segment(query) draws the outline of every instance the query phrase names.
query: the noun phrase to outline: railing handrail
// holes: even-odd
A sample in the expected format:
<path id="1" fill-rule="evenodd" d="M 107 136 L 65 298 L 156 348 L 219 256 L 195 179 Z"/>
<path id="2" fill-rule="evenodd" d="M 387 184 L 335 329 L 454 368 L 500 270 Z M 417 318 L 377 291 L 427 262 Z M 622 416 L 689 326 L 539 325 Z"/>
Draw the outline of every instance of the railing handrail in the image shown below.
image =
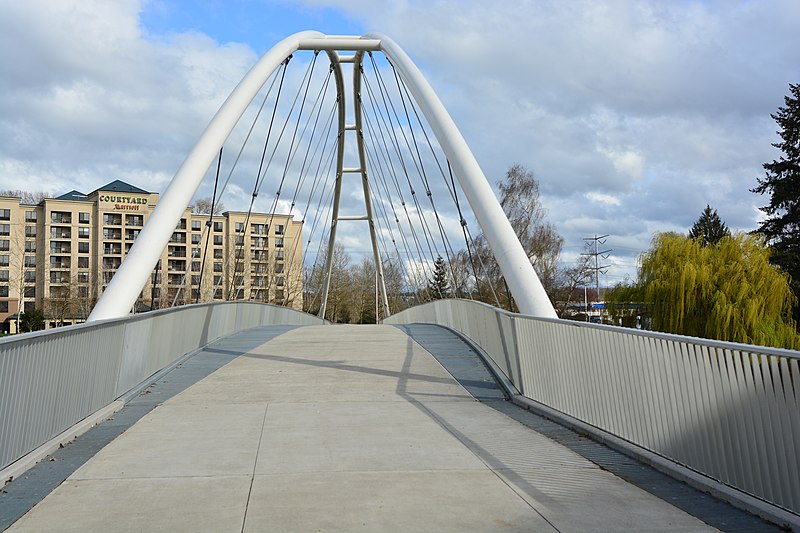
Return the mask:
<path id="1" fill-rule="evenodd" d="M 21 333 L 0 338 L 0 353 L 5 346 L 13 343 L 27 341 L 33 339 L 65 334 L 73 334 L 79 330 L 106 327 L 123 322 L 131 323 L 186 310 L 234 304 L 245 304 L 270 307 L 290 310 L 316 318 L 315 316 L 292 308 L 259 302 L 239 300 L 232 301 L 220 301 L 189 304 L 137 313 L 122 317 L 99 320 L 91 323 L 82 323 L 50 329 Z"/>
<path id="2" fill-rule="evenodd" d="M 450 298 L 449 300 L 458 301 L 487 308 L 511 317 L 537 321 L 561 324 L 578 327 L 610 331 L 614 331 L 615 333 L 646 337 L 663 340 L 677 341 L 723 349 L 727 349 L 785 357 L 793 359 L 800 359 L 800 351 L 750 344 L 733 342 L 647 330 L 643 330 L 614 325 L 585 322 L 559 318 L 538 317 L 509 311 L 484 302 L 459 298 Z M 399 316 L 409 309 L 421 308 L 425 306 L 435 304 L 435 301 L 420 304 L 397 313 L 391 316 Z"/>

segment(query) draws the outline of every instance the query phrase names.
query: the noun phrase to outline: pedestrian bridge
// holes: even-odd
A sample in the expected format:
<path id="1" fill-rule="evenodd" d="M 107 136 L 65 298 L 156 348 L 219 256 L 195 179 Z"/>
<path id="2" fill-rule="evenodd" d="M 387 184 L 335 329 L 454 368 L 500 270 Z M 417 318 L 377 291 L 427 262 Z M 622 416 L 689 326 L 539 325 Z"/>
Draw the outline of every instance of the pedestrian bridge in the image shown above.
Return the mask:
<path id="1" fill-rule="evenodd" d="M 0 525 L 10 531 L 432 531 L 778 531 L 778 527 L 707 494 L 706 490 L 796 529 L 796 442 L 798 410 L 785 402 L 798 382 L 796 354 L 758 353 L 754 348 L 510 314 L 482 304 L 452 299 L 410 309 L 377 326 L 334 326 L 290 309 L 244 302 L 197 305 L 0 340 L 0 446 L 7 483 L 0 497 Z"/>
<path id="2" fill-rule="evenodd" d="M 711 531 L 800 530 L 800 357 L 794 352 L 559 320 L 529 258 L 461 134 L 420 71 L 393 41 L 376 33 L 357 38 L 302 32 L 277 43 L 245 76 L 214 117 L 162 196 L 85 324 L 0 339 L 0 528 L 15 531 Z M 320 272 L 321 288 L 307 296 L 325 318 L 339 221 L 366 221 L 373 254 L 377 326 L 336 326 L 290 308 L 245 301 L 244 273 L 265 271 L 250 259 L 267 256 L 266 238 L 255 237 L 245 221 L 236 230 L 235 264 L 214 263 L 214 271 L 231 273 L 227 298 L 241 301 L 198 304 L 128 316 L 215 157 L 214 206 L 225 144 L 245 111 L 259 107 L 227 174 L 230 179 L 268 100 L 272 111 L 255 177 L 249 216 L 268 173 L 278 185 L 271 207 L 273 215 L 281 197 L 307 197 L 302 217 L 318 204 L 311 228 L 329 215 L 330 225 L 317 240 L 324 265 L 303 265 L 299 246 L 284 250 L 283 229 L 273 230 L 276 275 L 288 268 Z M 394 273 L 411 279 L 394 285 L 397 293 L 421 293 L 432 264 L 455 255 L 438 210 L 446 197 L 452 198 L 471 267 L 462 294 L 488 287 L 500 307 L 494 284 L 501 279 L 523 314 L 512 314 L 473 300 L 441 299 L 392 314 L 382 264 L 394 249 Z M 329 103 L 291 106 L 281 128 L 272 128 L 289 59 L 300 50 L 313 55 L 297 89 L 295 99 L 327 94 Z M 500 272 L 490 275 L 475 247 L 458 195 L 467 200 Z M 361 178 L 364 214 L 339 214 L 344 176 Z M 317 55 L 324 50 L 330 66 L 310 92 Z M 352 67 L 352 111 L 347 109 L 343 65 Z M 322 107 L 331 109 L 321 137 L 314 136 Z M 190 294 L 200 301 L 203 266 Z M 436 195 L 427 178 L 436 174 L 444 182 Z M 389 62 L 383 69 L 371 60 L 381 51 Z M 261 107 L 252 104 L 266 85 Z M 389 92 L 382 70 L 397 88 Z"/>

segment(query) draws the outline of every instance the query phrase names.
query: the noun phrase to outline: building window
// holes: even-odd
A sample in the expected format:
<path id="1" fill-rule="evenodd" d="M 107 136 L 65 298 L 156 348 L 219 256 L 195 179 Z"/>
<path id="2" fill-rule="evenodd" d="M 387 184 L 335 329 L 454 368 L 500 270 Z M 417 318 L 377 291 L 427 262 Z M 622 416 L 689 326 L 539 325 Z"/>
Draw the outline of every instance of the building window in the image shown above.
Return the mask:
<path id="1" fill-rule="evenodd" d="M 194 272 L 199 272 L 201 269 L 201 262 L 197 261 L 193 261 L 191 265 L 191 270 Z"/>
<path id="2" fill-rule="evenodd" d="M 143 226 L 143 219 L 144 219 L 143 215 L 132 215 L 128 214 L 130 215 L 126 215 L 125 222 L 127 226 L 132 226 L 139 227 Z"/>
<path id="3" fill-rule="evenodd" d="M 121 259 L 117 257 L 103 257 L 103 269 L 117 269 L 121 263 Z"/>
<path id="4" fill-rule="evenodd" d="M 223 268 L 223 266 L 222 262 L 214 262 L 213 268 L 214 272 L 222 272 Z"/>
<path id="5" fill-rule="evenodd" d="M 222 278 L 221 276 L 214 276 L 213 279 L 213 284 L 216 285 L 217 285 L 221 284 Z"/>
<path id="6" fill-rule="evenodd" d="M 191 238 L 192 242 L 192 244 L 199 244 L 201 241 L 201 234 L 197 233 L 193 233 Z"/>
<path id="7" fill-rule="evenodd" d="M 213 255 L 215 259 L 219 259 L 223 258 L 223 250 L 220 248 L 215 248 L 213 254 Z"/>
<path id="8" fill-rule="evenodd" d="M 7 301 L 0 301 L 0 313 L 8 313 L 9 311 L 9 302 Z"/>
<path id="9" fill-rule="evenodd" d="M 214 222 L 213 224 L 213 228 L 214 232 L 222 232 L 223 228 L 223 223 L 221 222 Z"/>
<path id="10" fill-rule="evenodd" d="M 77 281 L 80 283 L 88 283 L 89 279 L 89 273 L 85 271 L 83 272 L 78 272 L 77 275 Z"/>
<path id="11" fill-rule="evenodd" d="M 51 222 L 61 224 L 71 224 L 71 213 L 67 212 L 53 211 L 51 214 Z"/>
<path id="12" fill-rule="evenodd" d="M 282 237 L 277 237 L 276 239 L 275 246 L 278 247 L 283 247 L 284 245 L 284 238 Z"/>
<path id="13" fill-rule="evenodd" d="M 186 230 L 186 219 L 182 218 L 176 227 L 177 230 Z"/>
<path id="14" fill-rule="evenodd" d="M 168 246 L 168 257 L 186 257 L 186 251 L 185 247 L 179 246 Z"/>
<path id="15" fill-rule="evenodd" d="M 88 254 L 89 252 L 89 243 L 87 242 L 79 242 L 78 245 L 78 253 L 85 254 L 83 253 Z"/>
<path id="16" fill-rule="evenodd" d="M 50 268 L 57 269 L 68 269 L 70 266 L 70 257 L 52 256 L 50 258 Z"/>
<path id="17" fill-rule="evenodd" d="M 121 255 L 122 252 L 121 245 L 117 243 L 103 243 L 103 254 L 108 255 Z"/>
<path id="18" fill-rule="evenodd" d="M 200 231 L 202 223 L 200 220 L 192 220 L 191 228 L 195 231 Z"/>
<path id="19" fill-rule="evenodd" d="M 103 213 L 103 221 L 104 225 L 122 225 L 122 214 L 107 213 Z"/>
<path id="20" fill-rule="evenodd" d="M 219 300 L 223 298 L 222 291 L 220 288 L 216 288 L 218 289 L 215 289 L 213 299 Z"/>
<path id="21" fill-rule="evenodd" d="M 199 285 L 200 283 L 200 276 L 198 275 L 192 275 L 191 278 L 191 284 L 194 285 Z"/>
<path id="22" fill-rule="evenodd" d="M 214 235 L 214 245 L 215 245 L 219 246 L 223 244 L 223 239 L 222 235 Z"/>
<path id="23" fill-rule="evenodd" d="M 66 278 L 65 277 L 61 271 L 51 271 L 50 274 L 50 282 L 53 283 L 62 283 L 64 282 Z"/>
<path id="24" fill-rule="evenodd" d="M 26 256 L 28 255 L 24 256 L 24 265 L 25 267 L 29 267 L 31 268 L 36 266 L 36 256 Z"/>
<path id="25" fill-rule="evenodd" d="M 264 224 L 251 224 L 251 233 L 256 234 L 264 234 L 266 233 Z"/>
<path id="26" fill-rule="evenodd" d="M 5 282 L 9 281 L 9 270 L 8 270 L 2 269 L 4 270 L 0 270 L 0 281 L 5 281 Z"/>
<path id="27" fill-rule="evenodd" d="M 37 212 L 35 211 L 26 211 L 25 214 L 25 221 L 30 223 L 38 221 L 37 220 Z"/>
<path id="28" fill-rule="evenodd" d="M 28 237 L 35 237 L 37 234 L 37 230 L 36 226 L 26 226 L 25 229 L 25 236 Z"/>
<path id="29" fill-rule="evenodd" d="M 9 295 L 9 286 L 7 285 L 3 285 L 1 286 L 0 287 L 0 297 L 8 297 Z"/>
<path id="30" fill-rule="evenodd" d="M 276 224 L 275 233 L 277 235 L 283 235 L 284 233 L 284 225 L 282 224 L 278 224 L 277 226 Z"/>
<path id="31" fill-rule="evenodd" d="M 27 282 L 35 282 L 36 280 L 36 272 L 34 271 L 25 271 L 24 276 L 24 281 Z"/>
<path id="32" fill-rule="evenodd" d="M 36 252 L 36 242 L 34 241 L 26 241 L 25 244 L 25 251 L 28 252 Z"/>
<path id="33" fill-rule="evenodd" d="M 10 224 L 0 224 L 0 235 L 5 236 L 9 236 L 10 234 Z"/>
<path id="34" fill-rule="evenodd" d="M 24 298 L 35 298 L 36 296 L 36 287 L 34 286 L 26 286 L 24 289 Z"/>
<path id="35" fill-rule="evenodd" d="M 50 292 L 50 297 L 54 299 L 63 299 L 67 298 L 67 287 L 51 287 Z"/>
<path id="36" fill-rule="evenodd" d="M 10 220 L 11 213 L 10 209 L 0 209 L 0 220 Z"/>
<path id="37" fill-rule="evenodd" d="M 284 260 L 284 257 L 285 253 L 283 250 L 279 250 L 275 252 L 275 257 L 276 261 L 279 260 Z"/>
<path id="38" fill-rule="evenodd" d="M 88 287 L 84 286 L 79 286 L 78 289 L 78 296 L 82 298 L 87 298 L 88 296 Z"/>
<path id="39" fill-rule="evenodd" d="M 109 240 L 121 240 L 122 233 L 120 229 L 112 228 L 103 228 L 103 238 Z"/>
<path id="40" fill-rule="evenodd" d="M 90 213 L 86 212 L 80 212 L 79 215 L 79 223 L 82 224 L 88 224 L 90 221 Z"/>
<path id="41" fill-rule="evenodd" d="M 0 266 L 9 266 L 10 256 L 5 254 L 1 255 L 0 256 Z"/>
<path id="42" fill-rule="evenodd" d="M 70 245 L 71 244 L 57 241 L 52 241 L 50 248 L 51 253 L 56 254 L 66 254 L 70 253 Z M 89 243 L 84 243 L 87 244 Z"/>
<path id="43" fill-rule="evenodd" d="M 268 239 L 263 237 L 253 237 L 255 238 L 251 238 L 251 247 L 256 248 L 263 248 L 267 247 L 268 243 Z"/>
<path id="44" fill-rule="evenodd" d="M 276 279 L 276 285 L 280 287 L 284 285 L 285 281 L 283 276 L 276 276 L 275 281 Z"/>
<path id="45" fill-rule="evenodd" d="M 78 268 L 89 268 L 89 258 L 87 257 L 78 257 Z"/>
<path id="46" fill-rule="evenodd" d="M 4 239 L 0 239 L 0 251 L 9 251 L 10 249 L 10 240 Z"/>
<path id="47" fill-rule="evenodd" d="M 56 239 L 71 239 L 71 233 L 70 228 L 58 227 L 51 227 L 51 238 Z"/>
<path id="48" fill-rule="evenodd" d="M 276 263 L 275 266 L 275 272 L 278 273 L 283 273 L 285 268 L 285 264 L 283 263 Z"/>

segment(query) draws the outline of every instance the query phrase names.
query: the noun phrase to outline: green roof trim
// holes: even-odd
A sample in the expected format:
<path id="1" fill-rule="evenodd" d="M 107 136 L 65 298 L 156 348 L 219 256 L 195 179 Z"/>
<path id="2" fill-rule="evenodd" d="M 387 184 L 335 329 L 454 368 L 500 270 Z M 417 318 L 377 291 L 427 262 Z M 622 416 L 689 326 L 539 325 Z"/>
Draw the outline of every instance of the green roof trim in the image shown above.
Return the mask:
<path id="1" fill-rule="evenodd" d="M 55 198 L 57 200 L 82 201 L 89 201 L 88 195 L 87 195 L 76 190 L 73 190 L 69 192 Z"/>
<path id="2" fill-rule="evenodd" d="M 151 194 L 150 192 L 139 188 L 129 184 L 120 180 L 114 180 L 106 185 L 97 189 L 90 194 L 96 193 L 100 191 L 119 192 L 124 193 L 147 194 Z"/>

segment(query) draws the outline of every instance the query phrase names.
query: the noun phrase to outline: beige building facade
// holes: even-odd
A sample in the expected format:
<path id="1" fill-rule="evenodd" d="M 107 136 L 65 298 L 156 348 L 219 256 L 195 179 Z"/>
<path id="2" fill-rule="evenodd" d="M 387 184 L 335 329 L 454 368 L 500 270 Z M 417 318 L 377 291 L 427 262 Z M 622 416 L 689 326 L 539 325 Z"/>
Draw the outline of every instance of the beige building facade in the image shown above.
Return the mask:
<path id="1" fill-rule="evenodd" d="M 56 198 L 47 198 L 35 205 L 27 205 L 13 197 L 0 197 L 0 331 L 13 333 L 17 330 L 19 314 L 37 309 L 44 314 L 46 328 L 83 322 L 130 249 L 158 202 L 159 195 L 117 180 L 88 194 L 72 191 Z M 189 303 L 237 299 L 258 301 L 302 308 L 302 222 L 295 222 L 290 215 L 230 211 L 214 216 L 195 214 L 187 208 L 137 301 L 135 312 Z"/>

